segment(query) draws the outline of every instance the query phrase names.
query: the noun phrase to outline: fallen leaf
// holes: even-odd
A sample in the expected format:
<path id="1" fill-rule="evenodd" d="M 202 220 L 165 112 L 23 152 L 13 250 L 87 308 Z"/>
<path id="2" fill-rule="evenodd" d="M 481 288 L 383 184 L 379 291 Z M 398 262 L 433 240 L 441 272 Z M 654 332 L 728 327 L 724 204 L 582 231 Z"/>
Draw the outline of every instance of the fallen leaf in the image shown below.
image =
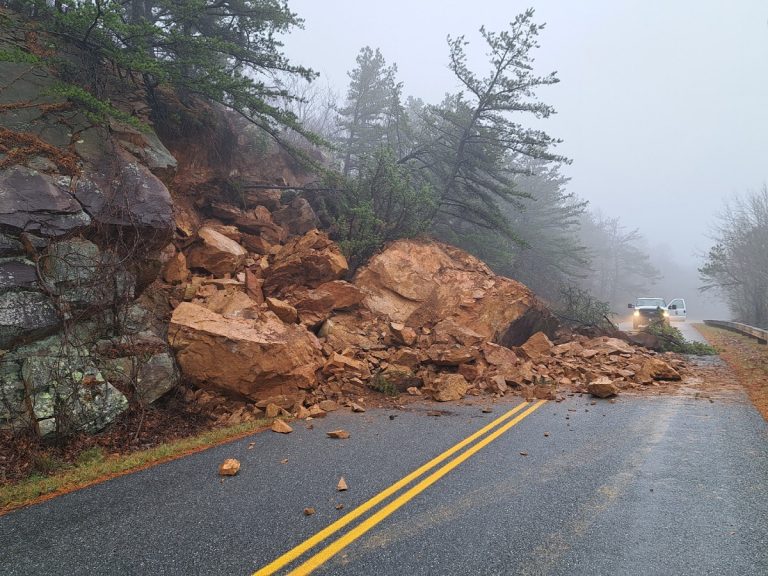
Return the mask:
<path id="1" fill-rule="evenodd" d="M 281 419 L 276 419 L 271 426 L 271 430 L 278 433 L 287 434 L 293 431 L 291 427 Z"/>
<path id="2" fill-rule="evenodd" d="M 337 504 L 335 507 L 336 510 L 342 510 L 344 508 L 344 504 Z"/>
<path id="3" fill-rule="evenodd" d="M 522 456 L 528 456 L 528 452 L 526 451 L 521 451 L 520 454 Z"/>
<path id="4" fill-rule="evenodd" d="M 237 474 L 240 468 L 240 463 L 238 460 L 229 458 L 225 460 L 219 467 L 219 474 L 222 476 L 233 476 Z"/>
<path id="5" fill-rule="evenodd" d="M 331 431 L 326 433 L 328 437 L 336 439 L 347 439 L 350 437 L 350 433 L 342 429 Z"/>
<path id="6" fill-rule="evenodd" d="M 337 486 L 337 490 L 340 491 L 344 491 L 348 490 L 348 486 L 344 478 L 345 477 L 341 477 L 338 482 Z"/>
<path id="7" fill-rule="evenodd" d="M 303 510 L 304 515 L 309 516 L 315 514 L 315 509 L 312 507 L 308 507 Z"/>

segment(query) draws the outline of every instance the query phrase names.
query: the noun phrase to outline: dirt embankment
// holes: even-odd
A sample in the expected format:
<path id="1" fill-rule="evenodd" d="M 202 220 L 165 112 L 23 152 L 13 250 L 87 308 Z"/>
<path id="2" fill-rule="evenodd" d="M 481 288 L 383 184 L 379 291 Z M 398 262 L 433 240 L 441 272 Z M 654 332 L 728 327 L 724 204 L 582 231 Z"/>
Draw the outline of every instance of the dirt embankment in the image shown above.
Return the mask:
<path id="1" fill-rule="evenodd" d="M 754 339 L 724 330 L 704 325 L 697 325 L 698 329 L 704 336 L 718 351 L 720 356 L 727 364 L 738 380 L 739 384 L 745 389 L 751 400 L 767 421 L 768 419 L 768 346 L 758 344 Z"/>

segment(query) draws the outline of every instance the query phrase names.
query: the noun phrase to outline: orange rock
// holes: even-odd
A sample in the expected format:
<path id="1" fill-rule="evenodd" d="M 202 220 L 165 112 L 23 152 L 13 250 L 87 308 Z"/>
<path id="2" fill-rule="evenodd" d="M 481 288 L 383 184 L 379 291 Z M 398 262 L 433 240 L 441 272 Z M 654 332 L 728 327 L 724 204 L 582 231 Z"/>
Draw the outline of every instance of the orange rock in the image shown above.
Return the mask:
<path id="1" fill-rule="evenodd" d="M 426 352 L 429 361 L 439 366 L 456 366 L 470 361 L 475 358 L 475 354 L 474 350 L 468 347 L 444 345 L 432 345 Z"/>
<path id="2" fill-rule="evenodd" d="M 347 430 L 339 429 L 338 430 L 330 431 L 326 433 L 328 437 L 336 439 L 346 439 L 350 438 L 350 434 Z"/>
<path id="3" fill-rule="evenodd" d="M 296 394 L 300 386 L 309 387 L 316 383 L 316 371 L 322 366 L 323 358 L 317 338 L 303 327 L 285 324 L 270 314 L 254 320 L 231 318 L 225 318 L 197 304 L 183 302 L 173 311 L 167 339 L 174 350 L 183 375 L 190 382 L 201 388 L 216 388 L 230 391 L 242 396 L 256 398 L 277 394 Z"/>
<path id="4" fill-rule="evenodd" d="M 367 363 L 334 352 L 328 359 L 323 367 L 323 374 L 344 374 L 357 377 L 363 379 L 367 379 L 371 376 L 369 367 Z"/>
<path id="5" fill-rule="evenodd" d="M 504 376 L 500 375 L 493 375 L 489 380 L 487 388 L 490 392 L 501 394 L 505 394 L 508 389 Z"/>
<path id="6" fill-rule="evenodd" d="M 247 251 L 236 242 L 209 227 L 202 227 L 198 232 L 198 236 L 201 242 L 190 248 L 187 254 L 187 265 L 191 268 L 202 268 L 215 275 L 222 276 L 227 273 L 235 273 L 242 265 L 247 255 Z"/>
<path id="7" fill-rule="evenodd" d="M 278 433 L 285 434 L 291 433 L 293 431 L 292 427 L 282 420 L 280 419 L 276 419 L 271 426 L 271 430 Z"/>
<path id="8" fill-rule="evenodd" d="M 269 309 L 282 321 L 289 324 L 295 324 L 298 320 L 298 314 L 296 309 L 288 303 L 277 298 L 267 297 L 265 301 Z"/>
<path id="9" fill-rule="evenodd" d="M 309 413 L 311 417 L 316 418 L 322 418 L 326 416 L 327 412 L 318 405 L 315 404 L 309 407 Z"/>
<path id="10" fill-rule="evenodd" d="M 412 327 L 433 326 L 447 319 L 485 339 L 510 346 L 522 344 L 531 334 L 532 329 L 553 330 L 557 322 L 526 286 L 512 280 L 494 275 L 484 263 L 459 249 L 432 241 L 416 240 L 398 240 L 376 255 L 357 274 L 353 283 L 366 294 L 363 304 L 374 313 L 387 316 L 392 321 Z"/>
<path id="11" fill-rule="evenodd" d="M 593 396 L 600 398 L 606 398 L 615 396 L 619 393 L 619 389 L 610 378 L 602 377 L 590 383 L 587 387 L 587 391 Z"/>
<path id="12" fill-rule="evenodd" d="M 311 326 L 317 326 L 326 320 L 333 311 L 354 308 L 362 301 L 363 295 L 359 289 L 350 283 L 339 280 L 324 283 L 314 289 L 307 289 L 293 294 L 291 300 L 298 311 L 302 323 Z"/>
<path id="13" fill-rule="evenodd" d="M 637 372 L 638 381 L 645 382 L 655 380 L 681 380 L 681 374 L 667 363 L 660 359 L 651 357 L 646 359 L 643 363 L 641 369 Z"/>
<path id="14" fill-rule="evenodd" d="M 459 374 L 442 374 L 431 382 L 428 389 L 435 401 L 454 401 L 462 399 L 467 392 L 469 386 L 464 377 Z"/>
<path id="15" fill-rule="evenodd" d="M 337 491 L 346 491 L 348 490 L 348 486 L 344 478 L 345 477 L 341 477 L 338 482 L 337 485 Z"/>
<path id="16" fill-rule="evenodd" d="M 266 294 L 273 295 L 278 294 L 287 287 L 294 286 L 303 286 L 311 288 L 315 288 L 326 282 L 341 279 L 348 270 L 348 263 L 337 245 L 329 239 L 327 235 L 316 230 L 312 230 L 303 236 L 297 237 L 290 240 L 280 249 L 270 267 L 270 271 L 265 280 L 264 289 Z"/>
<path id="17" fill-rule="evenodd" d="M 226 460 L 219 466 L 219 474 L 222 476 L 233 476 L 237 474 L 241 466 L 240 462 L 236 459 L 231 458 Z"/>
<path id="18" fill-rule="evenodd" d="M 165 281 L 172 284 L 176 284 L 184 282 L 188 279 L 190 273 L 186 263 L 186 256 L 181 252 L 177 252 L 166 264 L 163 273 L 163 277 Z"/>
<path id="19" fill-rule="evenodd" d="M 418 366 L 420 362 L 418 353 L 411 348 L 403 347 L 405 348 L 400 348 L 391 355 L 390 359 L 392 363 L 408 367 L 414 369 Z"/>
<path id="20" fill-rule="evenodd" d="M 488 363 L 495 366 L 513 366 L 517 363 L 518 359 L 515 353 L 508 348 L 488 342 L 484 342 L 481 347 L 482 354 Z"/>
<path id="21" fill-rule="evenodd" d="M 532 359 L 536 359 L 543 355 L 546 355 L 550 353 L 553 347 L 553 343 L 549 339 L 543 332 L 537 332 L 530 337 L 521 347 L 528 357 Z"/>
<path id="22" fill-rule="evenodd" d="M 338 403 L 332 400 L 328 399 L 320 402 L 318 404 L 319 409 L 326 413 L 329 412 L 335 411 L 339 409 Z"/>
<path id="23" fill-rule="evenodd" d="M 407 346 L 411 346 L 416 343 L 417 335 L 414 329 L 406 326 L 404 324 L 395 322 L 390 322 L 390 329 L 393 335 L 398 342 Z"/>

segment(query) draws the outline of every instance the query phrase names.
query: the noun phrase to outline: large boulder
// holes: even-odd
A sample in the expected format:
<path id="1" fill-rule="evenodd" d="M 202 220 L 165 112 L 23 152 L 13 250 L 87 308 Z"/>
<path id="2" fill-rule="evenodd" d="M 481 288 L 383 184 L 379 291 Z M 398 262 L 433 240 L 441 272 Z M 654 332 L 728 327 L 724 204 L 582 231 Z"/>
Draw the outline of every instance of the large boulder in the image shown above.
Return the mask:
<path id="1" fill-rule="evenodd" d="M 45 336 L 56 330 L 60 324 L 60 318 L 54 305 L 50 298 L 43 293 L 28 291 L 13 291 L 0 294 L 0 349 L 7 350 L 18 342 L 31 340 Z"/>
<path id="2" fill-rule="evenodd" d="M 319 226 L 319 221 L 314 211 L 307 200 L 301 197 L 295 197 L 288 205 L 276 210 L 273 214 L 274 220 L 283 228 L 293 235 L 302 235 Z"/>
<path id="3" fill-rule="evenodd" d="M 448 319 L 485 339 L 509 346 L 521 345 L 538 330 L 552 336 L 557 324 L 554 318 L 528 288 L 516 281 L 495 275 L 483 262 L 459 249 L 432 241 L 410 240 L 399 240 L 371 259 L 367 266 L 358 271 L 354 282 L 366 295 L 363 304 L 374 313 L 386 315 L 392 320 L 416 328 L 435 325 Z"/>
<path id="4" fill-rule="evenodd" d="M 0 226 L 14 233 L 27 232 L 49 237 L 60 236 L 85 227 L 91 223 L 91 217 L 84 211 L 82 206 L 68 190 L 65 182 L 59 182 L 52 177 L 23 166 L 12 166 L 0 171 Z"/>
<path id="5" fill-rule="evenodd" d="M 92 138 L 91 147 L 99 150 L 82 149 L 80 153 L 87 163 L 87 170 L 77 182 L 74 196 L 99 226 L 99 232 L 109 244 L 125 244 L 126 249 L 147 252 L 160 251 L 171 239 L 174 227 L 173 204 L 170 194 L 166 186 L 132 155 L 118 146 L 114 146 L 108 139 L 108 134 L 100 128 L 93 128 L 82 135 L 85 147 Z"/>
<path id="6" fill-rule="evenodd" d="M 201 268 L 217 276 L 223 276 L 228 273 L 233 274 L 241 268 L 248 252 L 235 241 L 209 227 L 202 227 L 198 232 L 200 242 L 194 245 L 188 252 L 186 256 L 187 266 L 191 268 Z"/>
<path id="7" fill-rule="evenodd" d="M 169 342 L 176 352 L 177 360 L 184 378 L 201 387 L 222 389 L 245 397 L 256 399 L 279 394 L 293 394 L 300 388 L 310 388 L 316 384 L 316 371 L 324 365 L 319 342 L 314 335 L 303 327 L 284 323 L 271 313 L 263 313 L 257 320 L 226 318 L 197 304 L 184 302 L 177 307 L 172 316 L 168 336 Z"/>
<path id="8" fill-rule="evenodd" d="M 303 236 L 296 237 L 290 240 L 280 249 L 265 276 L 264 290 L 267 295 L 277 295 L 287 291 L 291 291 L 297 287 L 315 288 L 327 282 L 340 279 L 348 272 L 348 264 L 337 244 L 331 241 L 326 234 L 317 230 L 311 230 Z"/>
<path id="9" fill-rule="evenodd" d="M 297 310 L 302 323 L 309 326 L 317 326 L 327 319 L 333 311 L 353 308 L 363 300 L 363 293 L 354 285 L 341 280 L 323 283 L 315 289 L 305 289 L 298 291 L 291 295 L 291 301 Z"/>
<path id="10" fill-rule="evenodd" d="M 59 337 L 52 337 L 22 361 L 21 374 L 25 389 L 24 404 L 27 422 L 34 422 L 34 427 L 42 437 L 53 433 L 68 434 L 79 431 L 93 433 L 102 429 L 129 407 L 126 397 L 107 381 L 94 363 L 89 352 L 84 348 L 65 344 Z"/>
<path id="11" fill-rule="evenodd" d="M 273 244 L 282 242 L 286 237 L 286 232 L 282 227 L 275 223 L 269 210 L 263 206 L 257 206 L 249 211 L 244 211 L 230 205 L 217 203 L 212 203 L 210 208 L 212 215 L 224 221 L 232 224 L 239 230 L 244 233 L 256 235 Z"/>

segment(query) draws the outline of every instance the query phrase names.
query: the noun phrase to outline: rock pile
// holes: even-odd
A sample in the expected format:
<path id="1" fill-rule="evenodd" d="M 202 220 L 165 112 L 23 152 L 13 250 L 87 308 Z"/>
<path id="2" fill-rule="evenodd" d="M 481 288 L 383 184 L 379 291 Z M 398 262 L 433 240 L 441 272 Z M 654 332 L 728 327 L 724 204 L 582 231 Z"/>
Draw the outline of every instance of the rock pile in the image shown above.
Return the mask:
<path id="1" fill-rule="evenodd" d="M 190 255 L 200 244 L 195 240 L 167 262 L 165 278 L 189 277 L 173 288 L 174 309 L 168 336 L 186 380 L 210 394 L 235 395 L 247 403 L 232 410 L 220 409 L 215 419 L 230 423 L 237 411 L 244 420 L 257 416 L 252 407 L 276 405 L 285 413 L 301 417 L 318 416 L 339 406 L 360 407 L 370 388 L 391 395 L 406 393 L 444 401 L 459 400 L 467 395 L 516 393 L 531 398 L 557 399 L 560 392 L 594 390 L 603 396 L 606 383 L 612 392 L 679 378 L 680 361 L 662 357 L 615 338 L 558 337 L 557 322 L 531 291 L 518 282 L 494 275 L 483 262 L 455 248 L 431 241 L 403 240 L 392 243 L 349 281 L 343 280 L 349 268 L 342 254 L 325 234 L 314 229 L 294 238 L 268 227 L 271 237 L 287 237 L 283 244 L 272 244 L 265 255 L 248 250 L 242 260 L 232 259 L 224 272 L 202 266 L 179 274 L 180 263 L 195 261 Z M 228 226 L 210 219 L 201 231 Z M 227 257 L 210 253 L 211 260 L 220 263 Z M 228 238 L 236 238 L 240 229 L 235 226 Z M 240 251 L 221 246 L 227 254 Z"/>

